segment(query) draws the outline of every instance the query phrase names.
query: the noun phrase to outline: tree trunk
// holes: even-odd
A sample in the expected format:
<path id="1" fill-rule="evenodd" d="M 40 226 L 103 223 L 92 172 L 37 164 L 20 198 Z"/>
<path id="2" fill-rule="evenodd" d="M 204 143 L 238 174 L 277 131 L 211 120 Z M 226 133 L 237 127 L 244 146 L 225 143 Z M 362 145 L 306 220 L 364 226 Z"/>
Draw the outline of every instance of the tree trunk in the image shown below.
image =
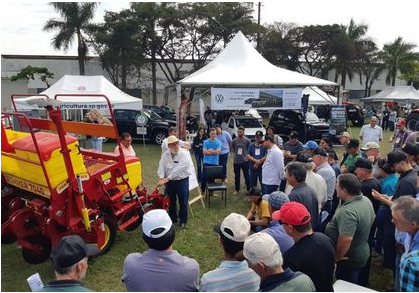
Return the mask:
<path id="1" fill-rule="evenodd" d="M 84 44 L 80 32 L 77 33 L 78 43 L 78 55 L 79 71 L 80 75 L 85 75 L 85 53 Z"/>

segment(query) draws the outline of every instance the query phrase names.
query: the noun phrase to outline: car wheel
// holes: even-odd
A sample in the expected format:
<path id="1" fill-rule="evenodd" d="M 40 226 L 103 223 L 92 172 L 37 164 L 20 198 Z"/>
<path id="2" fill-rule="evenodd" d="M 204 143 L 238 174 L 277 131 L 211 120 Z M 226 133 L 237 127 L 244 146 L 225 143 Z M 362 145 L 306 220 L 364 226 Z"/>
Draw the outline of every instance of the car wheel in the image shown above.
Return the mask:
<path id="1" fill-rule="evenodd" d="M 163 141 L 167 136 L 167 133 L 163 131 L 156 131 L 153 135 L 153 142 L 159 145 L 161 145 Z"/>
<path id="2" fill-rule="evenodd" d="M 407 117 L 407 121 L 406 125 L 409 130 L 415 131 L 416 127 L 416 124 L 419 123 L 419 112 L 411 112 Z"/>

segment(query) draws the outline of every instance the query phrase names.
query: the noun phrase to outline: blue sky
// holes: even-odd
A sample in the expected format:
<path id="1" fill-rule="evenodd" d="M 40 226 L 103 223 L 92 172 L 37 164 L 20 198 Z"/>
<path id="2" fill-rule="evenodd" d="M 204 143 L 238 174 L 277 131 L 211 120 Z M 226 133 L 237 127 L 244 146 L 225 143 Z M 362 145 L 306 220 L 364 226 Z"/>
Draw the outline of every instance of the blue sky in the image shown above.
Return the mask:
<path id="1" fill-rule="evenodd" d="M 372 37 L 381 46 L 385 43 L 390 42 L 401 35 L 405 41 L 412 42 L 419 46 L 419 34 L 417 30 L 419 26 L 417 11 L 414 0 L 401 0 L 397 1 L 385 0 L 381 1 L 365 0 L 350 0 L 346 1 L 328 0 L 273 0 L 263 2 L 261 11 L 262 23 L 271 23 L 275 21 L 295 22 L 300 25 L 323 24 L 337 23 L 342 24 L 348 24 L 352 16 L 357 23 L 363 22 L 369 25 L 368 35 Z M 1 31 L 1 54 L 50 55 L 76 55 L 77 51 L 74 46 L 66 52 L 54 50 L 49 43 L 54 33 L 42 32 L 42 27 L 48 19 L 60 16 L 45 1 L 21 1 L 5 2 L 1 1 L 0 5 Z M 129 7 L 129 2 L 117 1 L 113 2 L 101 2 L 97 10 L 95 21 L 101 22 L 105 11 L 117 11 Z M 255 11 L 257 6 L 255 1 Z"/>

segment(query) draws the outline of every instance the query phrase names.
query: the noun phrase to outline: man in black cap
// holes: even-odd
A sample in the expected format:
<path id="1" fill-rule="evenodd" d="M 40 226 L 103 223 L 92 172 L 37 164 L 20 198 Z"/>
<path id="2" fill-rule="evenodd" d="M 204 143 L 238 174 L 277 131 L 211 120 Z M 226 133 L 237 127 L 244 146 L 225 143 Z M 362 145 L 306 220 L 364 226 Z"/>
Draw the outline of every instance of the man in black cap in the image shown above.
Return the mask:
<path id="1" fill-rule="evenodd" d="M 95 244 L 91 244 L 87 245 L 79 235 L 70 235 L 62 238 L 55 249 L 51 252 L 51 257 L 56 276 L 56 281 L 49 282 L 41 291 L 44 292 L 56 292 L 61 291 L 68 292 L 89 292 L 90 290 L 82 285 L 80 282 L 86 275 L 88 264 L 88 257 L 99 254 L 99 250 Z"/>
<path id="2" fill-rule="evenodd" d="M 406 153 L 408 157 L 408 160 L 412 167 L 412 168 L 417 169 L 418 167 L 416 161 L 417 161 L 418 153 L 418 145 L 411 143 L 407 143 L 402 147 L 402 151 Z"/>
<path id="3" fill-rule="evenodd" d="M 355 163 L 360 156 L 361 158 L 361 155 L 359 151 L 359 140 L 355 139 L 350 139 L 349 142 L 346 147 L 347 151 L 348 155 L 349 154 L 345 161 L 341 167 L 341 173 L 351 173 L 353 174 L 355 170 Z"/>
<path id="4" fill-rule="evenodd" d="M 289 136 L 289 140 L 288 142 L 284 144 L 284 161 L 285 165 L 294 160 L 299 152 L 303 151 L 303 145 L 298 139 L 299 134 L 295 131 L 292 131 Z"/>

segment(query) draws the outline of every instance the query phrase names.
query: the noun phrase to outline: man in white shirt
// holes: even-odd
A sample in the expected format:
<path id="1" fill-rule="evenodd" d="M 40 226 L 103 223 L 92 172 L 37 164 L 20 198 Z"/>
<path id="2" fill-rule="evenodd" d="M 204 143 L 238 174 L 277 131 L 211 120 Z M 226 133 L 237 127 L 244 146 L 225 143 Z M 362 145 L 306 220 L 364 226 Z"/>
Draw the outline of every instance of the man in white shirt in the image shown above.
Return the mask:
<path id="1" fill-rule="evenodd" d="M 378 121 L 378 119 L 375 115 L 370 118 L 370 123 L 366 125 L 362 126 L 360 133 L 360 137 L 362 141 L 362 147 L 366 146 L 367 143 L 372 142 L 376 142 L 378 145 L 383 138 L 383 131 L 381 127 L 377 125 Z"/>
<path id="2" fill-rule="evenodd" d="M 128 157 L 135 157 L 136 155 L 136 154 L 131 144 L 132 140 L 131 136 L 129 133 L 125 132 L 120 135 L 120 141 L 122 150 L 125 158 Z M 115 148 L 114 152 L 115 154 L 119 154 L 119 149 L 118 144 Z"/>
<path id="3" fill-rule="evenodd" d="M 162 154 L 163 153 L 168 150 L 168 138 L 169 136 L 173 136 L 177 137 L 177 128 L 175 127 L 170 127 L 169 130 L 168 137 L 164 139 L 161 145 L 162 150 Z M 188 150 L 189 150 L 191 146 L 189 142 L 186 142 L 182 140 L 179 140 L 179 146 Z"/>
<path id="4" fill-rule="evenodd" d="M 284 177 L 284 157 L 282 151 L 278 147 L 275 142 L 274 137 L 270 135 L 266 135 L 263 144 L 267 151 L 266 159 L 262 167 L 262 194 L 270 194 L 273 192 L 278 190 L 281 181 Z"/>
<path id="5" fill-rule="evenodd" d="M 167 141 L 168 143 L 168 150 L 162 153 L 157 173 L 160 179 L 157 184 L 157 188 L 165 184 L 167 193 L 170 198 L 169 214 L 174 224 L 178 221 L 177 207 L 176 200 L 176 194 L 179 202 L 179 224 L 183 229 L 186 225 L 188 208 L 189 188 L 189 177 L 193 168 L 193 163 L 190 155 L 188 151 L 179 147 L 179 140 L 174 136 L 169 136 Z"/>

